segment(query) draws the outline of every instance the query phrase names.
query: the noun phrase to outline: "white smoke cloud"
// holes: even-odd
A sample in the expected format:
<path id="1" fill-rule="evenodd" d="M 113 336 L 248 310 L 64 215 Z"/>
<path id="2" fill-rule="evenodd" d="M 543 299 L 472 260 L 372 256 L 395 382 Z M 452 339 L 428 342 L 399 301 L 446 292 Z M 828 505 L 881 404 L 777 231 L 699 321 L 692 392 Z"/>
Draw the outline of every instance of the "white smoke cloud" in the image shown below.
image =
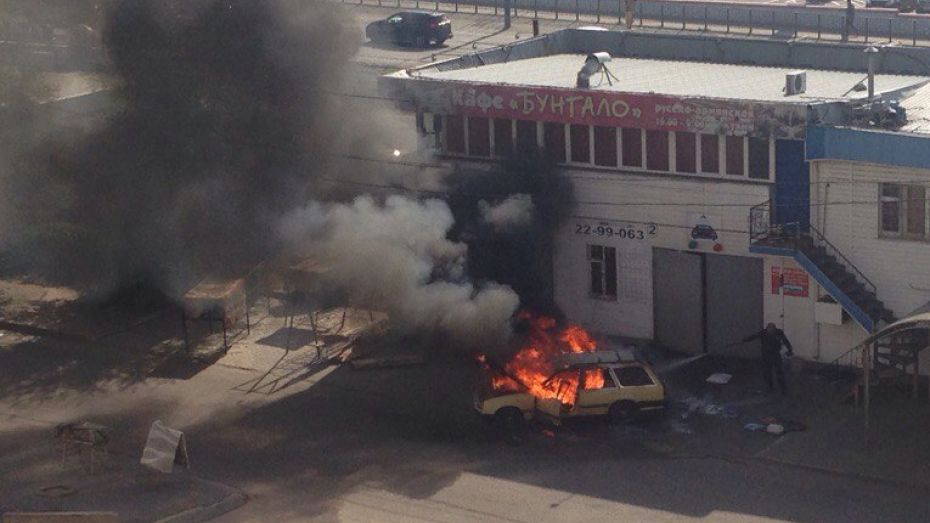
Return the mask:
<path id="1" fill-rule="evenodd" d="M 290 214 L 280 225 L 281 238 L 304 254 L 315 256 L 331 267 L 324 276 L 327 283 L 345 292 L 353 305 L 387 311 L 395 328 L 450 335 L 461 347 L 489 349 L 488 345 L 505 344 L 511 334 L 510 319 L 520 302 L 516 293 L 508 287 L 496 285 L 477 286 L 463 278 L 467 247 L 445 238 L 454 221 L 451 211 L 441 200 L 417 201 L 398 196 L 389 196 L 382 205 L 369 196 L 360 196 L 349 204 L 314 204 Z"/>
<path id="2" fill-rule="evenodd" d="M 532 222 L 534 209 L 534 205 L 530 196 L 523 194 L 514 194 L 498 204 L 493 205 L 484 200 L 480 200 L 478 204 L 483 220 L 492 226 L 496 231 L 504 232 L 528 225 Z"/>

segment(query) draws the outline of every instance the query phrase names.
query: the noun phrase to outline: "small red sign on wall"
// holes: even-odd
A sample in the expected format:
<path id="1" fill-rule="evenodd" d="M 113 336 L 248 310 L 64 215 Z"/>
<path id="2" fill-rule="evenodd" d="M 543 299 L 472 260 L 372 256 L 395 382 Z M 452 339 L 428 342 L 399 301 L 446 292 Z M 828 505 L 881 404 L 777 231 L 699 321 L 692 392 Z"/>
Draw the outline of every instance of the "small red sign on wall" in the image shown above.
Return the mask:
<path id="1" fill-rule="evenodd" d="M 779 294 L 783 292 L 785 296 L 802 297 L 809 297 L 809 275 L 803 269 L 772 267 L 771 278 L 771 290 L 772 294 Z"/>

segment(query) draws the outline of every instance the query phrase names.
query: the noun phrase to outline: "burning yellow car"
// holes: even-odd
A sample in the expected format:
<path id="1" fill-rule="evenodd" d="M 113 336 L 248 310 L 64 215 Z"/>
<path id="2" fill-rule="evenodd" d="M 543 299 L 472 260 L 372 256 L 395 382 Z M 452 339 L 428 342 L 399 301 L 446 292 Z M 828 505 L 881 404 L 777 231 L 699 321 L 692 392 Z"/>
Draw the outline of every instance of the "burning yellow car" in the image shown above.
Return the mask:
<path id="1" fill-rule="evenodd" d="M 530 419 L 539 418 L 555 423 L 564 418 L 586 416 L 606 416 L 614 424 L 636 419 L 642 412 L 663 409 L 665 400 L 665 388 L 652 368 L 645 362 L 638 359 L 633 349 L 619 349 L 561 354 L 554 362 L 554 372 L 545 381 L 538 383 L 523 379 L 505 370 L 487 368 L 475 394 L 474 407 L 480 414 L 491 417 L 502 427 L 515 427 Z"/>

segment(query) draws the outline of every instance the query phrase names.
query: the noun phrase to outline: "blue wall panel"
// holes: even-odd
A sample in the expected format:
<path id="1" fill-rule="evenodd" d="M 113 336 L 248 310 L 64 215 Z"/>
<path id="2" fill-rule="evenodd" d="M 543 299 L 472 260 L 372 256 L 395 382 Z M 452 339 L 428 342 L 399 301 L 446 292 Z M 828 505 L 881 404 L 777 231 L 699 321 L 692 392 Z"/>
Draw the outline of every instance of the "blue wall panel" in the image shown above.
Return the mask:
<path id="1" fill-rule="evenodd" d="M 885 165 L 930 169 L 930 135 L 923 135 L 859 129 L 814 127 L 809 127 L 807 133 L 807 160 L 833 159 L 864 162 Z"/>
<path id="2" fill-rule="evenodd" d="M 805 142 L 796 140 L 776 140 L 775 160 L 776 177 L 774 205 L 775 221 L 780 224 L 793 223 L 800 223 L 803 230 L 807 230 L 810 220 L 810 182 L 809 167 L 805 160 Z"/>

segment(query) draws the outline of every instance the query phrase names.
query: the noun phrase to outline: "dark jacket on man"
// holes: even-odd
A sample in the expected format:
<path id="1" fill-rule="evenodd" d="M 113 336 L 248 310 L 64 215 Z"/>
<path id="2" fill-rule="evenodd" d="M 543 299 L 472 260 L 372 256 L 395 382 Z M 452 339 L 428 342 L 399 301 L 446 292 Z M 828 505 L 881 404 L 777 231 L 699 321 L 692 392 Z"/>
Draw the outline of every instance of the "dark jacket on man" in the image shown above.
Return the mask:
<path id="1" fill-rule="evenodd" d="M 743 339 L 744 342 L 752 341 L 758 338 L 761 342 L 761 351 L 762 359 L 769 362 L 780 361 L 781 355 L 781 349 L 783 345 L 788 349 L 788 355 L 793 355 L 793 350 L 791 344 L 781 329 L 767 327 L 758 332 Z"/>

